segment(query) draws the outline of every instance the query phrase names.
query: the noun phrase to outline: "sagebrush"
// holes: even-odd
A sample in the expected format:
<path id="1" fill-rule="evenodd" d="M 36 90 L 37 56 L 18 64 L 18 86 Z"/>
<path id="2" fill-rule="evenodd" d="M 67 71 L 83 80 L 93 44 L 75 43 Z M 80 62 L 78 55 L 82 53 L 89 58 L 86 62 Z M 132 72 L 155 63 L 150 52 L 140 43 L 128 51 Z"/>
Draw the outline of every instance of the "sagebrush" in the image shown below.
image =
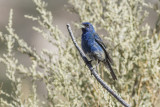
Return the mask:
<path id="1" fill-rule="evenodd" d="M 39 23 L 39 27 L 32 27 L 36 31 L 58 50 L 58 51 L 44 49 L 39 53 L 32 47 L 23 40 L 16 34 L 12 24 L 13 10 L 10 11 L 9 23 L 6 27 L 8 33 L 6 34 L 0 31 L 0 38 L 1 42 L 5 43 L 7 51 L 0 55 L 0 62 L 6 66 L 6 76 L 12 86 L 12 92 L 8 93 L 2 90 L 3 85 L 0 85 L 0 106 L 5 107 L 40 107 L 38 106 L 55 107 L 59 106 L 68 107 L 102 107 L 106 106 L 113 107 L 123 106 L 107 92 L 103 88 L 90 74 L 88 69 L 83 62 L 68 35 L 69 34 L 63 34 L 61 30 L 59 30 L 57 26 L 53 26 L 53 22 L 54 18 L 51 12 L 46 9 L 47 3 L 40 0 L 33 0 L 36 6 L 36 9 L 39 14 L 38 16 L 25 15 L 25 17 Z M 145 106 L 146 107 L 157 106 L 160 90 L 160 41 L 159 26 L 157 23 L 155 28 L 150 27 L 145 20 L 149 13 L 145 8 L 149 8 L 155 10 L 159 16 L 160 15 L 160 11 L 154 8 L 153 4 L 148 3 L 144 0 L 91 0 L 71 0 L 67 1 L 74 7 L 72 11 L 78 14 L 80 18 L 80 22 L 74 24 L 76 25 L 82 22 L 91 22 L 98 31 L 100 29 L 107 33 L 100 35 L 106 44 L 114 61 L 114 70 L 118 77 L 118 81 L 113 81 L 108 72 L 101 64 L 98 69 L 100 75 L 112 89 L 116 92 L 127 102 L 132 106 L 137 107 Z M 25 99 L 22 99 L 22 82 L 23 78 L 30 78 L 33 82 L 32 86 L 33 93 L 30 93 L 29 97 Z M 47 91 L 47 95 L 44 95 L 46 100 L 42 101 L 37 97 L 36 81 L 40 81 L 44 83 Z M 18 59 L 14 56 L 16 50 L 23 54 L 28 55 L 32 63 L 30 67 L 18 63 Z M 80 38 L 77 38 L 80 45 Z M 3 84 L 1 81 L 0 84 Z"/>

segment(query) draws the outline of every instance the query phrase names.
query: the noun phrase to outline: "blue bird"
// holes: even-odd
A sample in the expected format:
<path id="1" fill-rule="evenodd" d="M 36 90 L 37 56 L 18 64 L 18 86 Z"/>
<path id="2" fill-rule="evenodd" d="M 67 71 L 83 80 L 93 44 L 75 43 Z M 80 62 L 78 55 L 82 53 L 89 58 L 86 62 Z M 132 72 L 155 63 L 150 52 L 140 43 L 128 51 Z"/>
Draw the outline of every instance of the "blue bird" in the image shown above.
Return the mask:
<path id="1" fill-rule="evenodd" d="M 85 23 L 82 23 L 82 32 L 81 45 L 84 52 L 91 60 L 90 62 L 93 61 L 103 62 L 106 67 L 107 68 L 109 69 L 113 79 L 116 80 L 117 78 L 112 68 L 111 64 L 113 64 L 113 62 L 111 58 L 106 50 L 106 46 L 104 44 L 102 40 L 99 36 L 95 31 L 94 28 L 91 23 L 87 22 L 83 22 Z"/>

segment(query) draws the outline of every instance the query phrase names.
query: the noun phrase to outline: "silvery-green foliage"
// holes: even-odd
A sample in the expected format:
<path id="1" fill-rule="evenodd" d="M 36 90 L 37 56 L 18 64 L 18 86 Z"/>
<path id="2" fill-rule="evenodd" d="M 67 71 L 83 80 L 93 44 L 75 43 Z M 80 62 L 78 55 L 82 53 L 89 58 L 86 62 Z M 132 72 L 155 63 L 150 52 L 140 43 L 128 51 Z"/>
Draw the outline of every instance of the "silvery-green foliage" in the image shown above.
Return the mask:
<path id="1" fill-rule="evenodd" d="M 154 8 L 150 3 L 146 3 L 145 0 L 88 0 L 84 1 L 80 0 L 70 0 L 70 3 L 74 6 L 74 10 L 79 14 L 82 22 L 87 21 L 91 22 L 95 25 L 99 25 L 99 28 L 104 29 L 108 34 L 104 36 L 104 39 L 107 39 L 111 46 L 107 46 L 112 52 L 113 57 L 115 64 L 115 68 L 117 72 L 119 77 L 117 82 L 114 86 L 126 101 L 131 103 L 132 106 L 154 106 L 157 101 L 159 93 L 160 84 L 159 80 L 160 74 L 160 36 L 158 33 L 152 32 L 150 26 L 144 22 L 149 13 L 143 8 Z M 157 14 L 159 14 L 158 11 L 157 9 Z"/>
<path id="2" fill-rule="evenodd" d="M 91 107 L 98 106 L 102 107 L 107 106 L 121 106 L 121 104 L 111 96 L 102 87 L 90 74 L 90 72 L 81 59 L 70 38 L 66 38 L 67 35 L 62 33 L 57 26 L 53 26 L 53 22 L 54 18 L 51 12 L 46 9 L 47 4 L 43 1 L 39 0 L 33 0 L 36 6 L 36 9 L 39 14 L 38 16 L 25 15 L 25 17 L 39 23 L 40 27 L 34 27 L 32 28 L 45 38 L 51 45 L 55 47 L 57 51 L 44 49 L 39 53 L 38 53 L 16 34 L 13 28 L 12 21 L 13 12 L 11 9 L 9 23 L 6 28 L 8 32 L 7 34 L 0 33 L 0 40 L 6 44 L 7 51 L 0 55 L 0 62 L 6 65 L 6 76 L 11 83 L 13 88 L 12 92 L 10 95 L 0 88 L 0 94 L 6 97 L 0 97 L 0 106 L 5 107 L 18 107 L 22 106 L 27 107 L 45 106 L 53 107 L 57 106 L 74 107 L 79 107 L 84 106 Z M 120 0 L 122 1 L 114 0 L 69 0 L 80 17 L 81 21 L 87 21 L 92 22 L 95 26 L 97 28 L 103 29 L 109 33 L 103 38 L 111 44 L 107 47 L 111 51 L 115 63 L 114 68 L 118 77 L 118 81 L 111 81 L 111 77 L 107 73 L 102 71 L 107 71 L 104 67 L 100 65 L 99 70 L 102 77 L 112 89 L 120 95 L 129 103 L 133 106 L 154 106 L 157 102 L 160 86 L 159 82 L 160 72 L 160 36 L 156 32 L 151 32 L 150 26 L 146 23 L 144 23 L 145 18 L 148 14 L 148 12 L 143 10 L 144 7 L 151 8 L 153 6 L 148 4 L 143 0 Z M 23 100 L 22 99 L 22 78 L 30 78 L 33 82 L 32 89 L 33 93 L 30 93 L 29 97 Z M 46 100 L 42 102 L 37 96 L 36 89 L 36 85 L 35 81 L 40 81 L 44 83 L 48 94 L 44 96 Z M 16 48 L 20 53 L 28 55 L 32 63 L 31 67 L 27 67 L 23 64 L 19 64 L 14 52 Z M 9 103 L 6 98 L 11 98 Z"/>

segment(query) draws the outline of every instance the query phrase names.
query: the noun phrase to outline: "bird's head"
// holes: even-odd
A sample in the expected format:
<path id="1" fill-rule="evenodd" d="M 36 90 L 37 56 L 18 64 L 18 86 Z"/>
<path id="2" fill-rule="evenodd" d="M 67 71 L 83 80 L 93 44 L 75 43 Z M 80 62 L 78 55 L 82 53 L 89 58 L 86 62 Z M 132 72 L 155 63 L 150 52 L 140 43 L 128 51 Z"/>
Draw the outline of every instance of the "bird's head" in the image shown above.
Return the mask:
<path id="1" fill-rule="evenodd" d="M 85 23 L 82 23 L 82 30 L 83 34 L 85 32 L 95 32 L 94 28 L 91 23 L 87 22 L 83 22 Z"/>

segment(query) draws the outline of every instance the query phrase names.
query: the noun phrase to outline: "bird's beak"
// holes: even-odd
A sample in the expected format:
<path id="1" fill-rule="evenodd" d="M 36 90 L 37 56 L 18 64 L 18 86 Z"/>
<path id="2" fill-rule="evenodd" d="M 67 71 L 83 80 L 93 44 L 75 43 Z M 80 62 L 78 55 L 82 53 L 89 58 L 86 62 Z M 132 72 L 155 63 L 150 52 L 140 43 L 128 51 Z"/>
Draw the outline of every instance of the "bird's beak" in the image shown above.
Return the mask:
<path id="1" fill-rule="evenodd" d="M 85 28 L 85 27 L 82 23 L 80 26 L 81 28 Z"/>

